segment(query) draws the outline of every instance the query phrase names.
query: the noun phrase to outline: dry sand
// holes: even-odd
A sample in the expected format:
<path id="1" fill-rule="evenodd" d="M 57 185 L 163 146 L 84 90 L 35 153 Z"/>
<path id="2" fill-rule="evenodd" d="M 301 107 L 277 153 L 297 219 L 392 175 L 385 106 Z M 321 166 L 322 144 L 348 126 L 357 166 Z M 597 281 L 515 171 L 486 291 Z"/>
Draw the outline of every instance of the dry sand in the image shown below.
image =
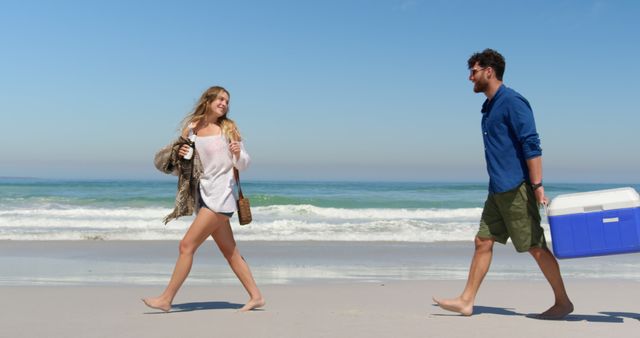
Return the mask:
<path id="1" fill-rule="evenodd" d="M 290 285 L 269 285 L 261 287 L 268 303 L 263 310 L 241 313 L 236 311 L 247 298 L 241 286 L 184 286 L 175 301 L 171 313 L 160 313 L 144 306 L 139 297 L 154 295 L 162 291 L 160 286 L 7 286 L 0 288 L 0 337 L 280 337 L 637 337 L 640 331 L 640 295 L 637 282 L 602 280 L 568 280 L 566 284 L 576 308 L 575 313 L 561 321 L 544 321 L 528 318 L 527 314 L 540 312 L 552 304 L 552 294 L 546 282 L 520 280 L 504 281 L 486 280 L 478 297 L 473 317 L 462 317 L 442 310 L 431 303 L 431 296 L 454 296 L 462 289 L 465 281 L 401 281 L 382 283 L 306 283 Z"/>
<path id="2" fill-rule="evenodd" d="M 145 307 L 139 298 L 159 295 L 167 282 L 177 255 L 177 241 L 0 241 L 0 337 L 235 337 L 493 337 L 636 337 L 640 335 L 640 297 L 638 277 L 638 254 L 560 261 L 566 285 L 575 306 L 575 313 L 561 321 L 543 321 L 530 318 L 526 315 L 542 312 L 552 304 L 552 292 L 530 256 L 516 253 L 511 246 L 496 246 L 492 267 L 480 291 L 473 316 L 465 317 L 447 312 L 432 304 L 431 297 L 454 297 L 463 289 L 473 248 L 473 243 L 433 243 L 429 244 L 342 242 L 242 242 L 239 247 L 249 262 L 267 302 L 263 310 L 240 314 L 236 311 L 247 299 L 247 295 L 215 247 L 209 243 L 198 252 L 191 275 L 179 293 L 171 313 L 161 313 Z"/>

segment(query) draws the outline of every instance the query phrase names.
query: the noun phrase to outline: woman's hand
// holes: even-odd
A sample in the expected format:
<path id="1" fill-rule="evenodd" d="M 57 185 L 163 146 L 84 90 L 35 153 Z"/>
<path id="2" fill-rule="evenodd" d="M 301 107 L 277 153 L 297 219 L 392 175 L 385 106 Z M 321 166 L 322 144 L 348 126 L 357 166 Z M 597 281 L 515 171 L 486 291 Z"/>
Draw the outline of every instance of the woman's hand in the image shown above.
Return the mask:
<path id="1" fill-rule="evenodd" d="M 238 159 L 240 155 L 241 149 L 240 142 L 234 141 L 232 142 L 230 142 L 229 148 L 230 152 L 234 155 L 236 159 Z"/>
<path id="2" fill-rule="evenodd" d="M 190 149 L 190 146 L 186 144 L 185 144 L 179 149 L 179 153 L 180 157 L 184 158 L 184 156 L 186 156 Z"/>

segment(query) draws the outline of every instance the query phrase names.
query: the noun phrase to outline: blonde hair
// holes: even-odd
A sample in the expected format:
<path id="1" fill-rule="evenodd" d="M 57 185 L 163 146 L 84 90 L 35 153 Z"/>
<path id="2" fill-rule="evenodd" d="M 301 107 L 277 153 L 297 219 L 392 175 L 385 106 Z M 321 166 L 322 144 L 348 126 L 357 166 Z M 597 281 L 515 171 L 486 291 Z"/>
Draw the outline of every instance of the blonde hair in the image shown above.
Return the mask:
<path id="1" fill-rule="evenodd" d="M 192 112 L 187 115 L 183 120 L 181 124 L 181 130 L 185 130 L 189 125 L 193 123 L 197 124 L 206 117 L 209 112 L 210 103 L 214 101 L 222 91 L 230 97 L 229 93 L 225 88 L 218 86 L 214 86 L 209 88 L 201 95 Z M 222 117 L 221 115 L 216 122 L 221 128 L 222 134 L 230 140 L 235 141 L 241 141 L 240 133 L 235 122 L 227 117 L 228 113 L 228 106 L 227 111 Z"/>

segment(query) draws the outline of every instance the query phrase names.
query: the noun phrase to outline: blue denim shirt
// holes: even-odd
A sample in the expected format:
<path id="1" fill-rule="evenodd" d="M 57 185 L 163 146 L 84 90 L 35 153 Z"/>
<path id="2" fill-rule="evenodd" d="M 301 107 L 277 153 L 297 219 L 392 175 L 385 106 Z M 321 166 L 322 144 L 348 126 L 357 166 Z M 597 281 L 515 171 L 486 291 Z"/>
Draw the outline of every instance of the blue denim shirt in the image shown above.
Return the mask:
<path id="1" fill-rule="evenodd" d="M 532 110 L 528 101 L 520 94 L 502 84 L 499 89 L 491 100 L 485 100 L 482 107 L 482 123 L 481 121 L 487 168 L 490 179 L 489 186 L 489 192 L 498 193 L 512 190 L 525 181 L 529 182 L 529 171 L 525 160 L 541 156 L 542 153 L 539 136 L 536 129 Z"/>

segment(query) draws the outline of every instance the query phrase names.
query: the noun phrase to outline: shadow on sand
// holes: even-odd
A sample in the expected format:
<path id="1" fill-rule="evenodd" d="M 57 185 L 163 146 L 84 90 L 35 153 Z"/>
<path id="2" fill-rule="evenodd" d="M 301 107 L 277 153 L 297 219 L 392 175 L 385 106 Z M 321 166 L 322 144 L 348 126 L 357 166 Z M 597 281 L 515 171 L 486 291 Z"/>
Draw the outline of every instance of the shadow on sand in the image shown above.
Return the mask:
<path id="1" fill-rule="evenodd" d="M 527 316 L 524 314 L 513 311 L 513 309 L 497 307 L 479 306 L 473 306 L 473 315 L 487 314 L 491 314 L 507 316 Z M 445 314 L 432 314 L 435 316 L 463 316 L 455 313 L 447 313 Z M 436 303 L 434 306 L 439 307 Z"/>
<path id="2" fill-rule="evenodd" d="M 614 317 L 625 318 L 634 319 L 640 321 L 640 314 L 636 313 L 626 312 L 599 312 L 599 313 L 610 316 Z"/>
<path id="3" fill-rule="evenodd" d="M 640 314 L 627 312 L 599 312 L 599 314 L 593 315 L 572 313 L 564 318 L 556 321 L 562 321 L 573 322 L 582 321 L 602 323 L 623 323 L 625 318 L 633 319 L 640 321 Z M 529 314 L 519 313 L 509 308 L 481 306 L 474 306 L 474 310 L 473 315 L 490 314 L 506 316 L 522 316 L 533 319 L 544 320 L 549 320 L 547 319 L 542 319 L 538 318 L 538 314 Z M 462 315 L 451 313 L 453 314 L 434 314 L 434 316 L 460 316 Z"/>
<path id="4" fill-rule="evenodd" d="M 239 309 L 244 305 L 242 304 L 233 303 L 218 301 L 212 301 L 210 302 L 196 302 L 188 303 L 176 304 L 172 306 L 172 312 L 185 312 L 192 311 L 209 310 L 232 309 Z"/>
<path id="5" fill-rule="evenodd" d="M 193 302 L 189 303 L 173 304 L 171 309 L 168 313 L 188 312 L 193 311 L 210 310 L 233 309 L 238 309 L 242 308 L 243 304 L 231 303 L 223 301 L 211 301 L 209 302 Z M 156 312 L 147 312 L 147 314 L 164 314 L 168 312 L 158 311 Z"/>

